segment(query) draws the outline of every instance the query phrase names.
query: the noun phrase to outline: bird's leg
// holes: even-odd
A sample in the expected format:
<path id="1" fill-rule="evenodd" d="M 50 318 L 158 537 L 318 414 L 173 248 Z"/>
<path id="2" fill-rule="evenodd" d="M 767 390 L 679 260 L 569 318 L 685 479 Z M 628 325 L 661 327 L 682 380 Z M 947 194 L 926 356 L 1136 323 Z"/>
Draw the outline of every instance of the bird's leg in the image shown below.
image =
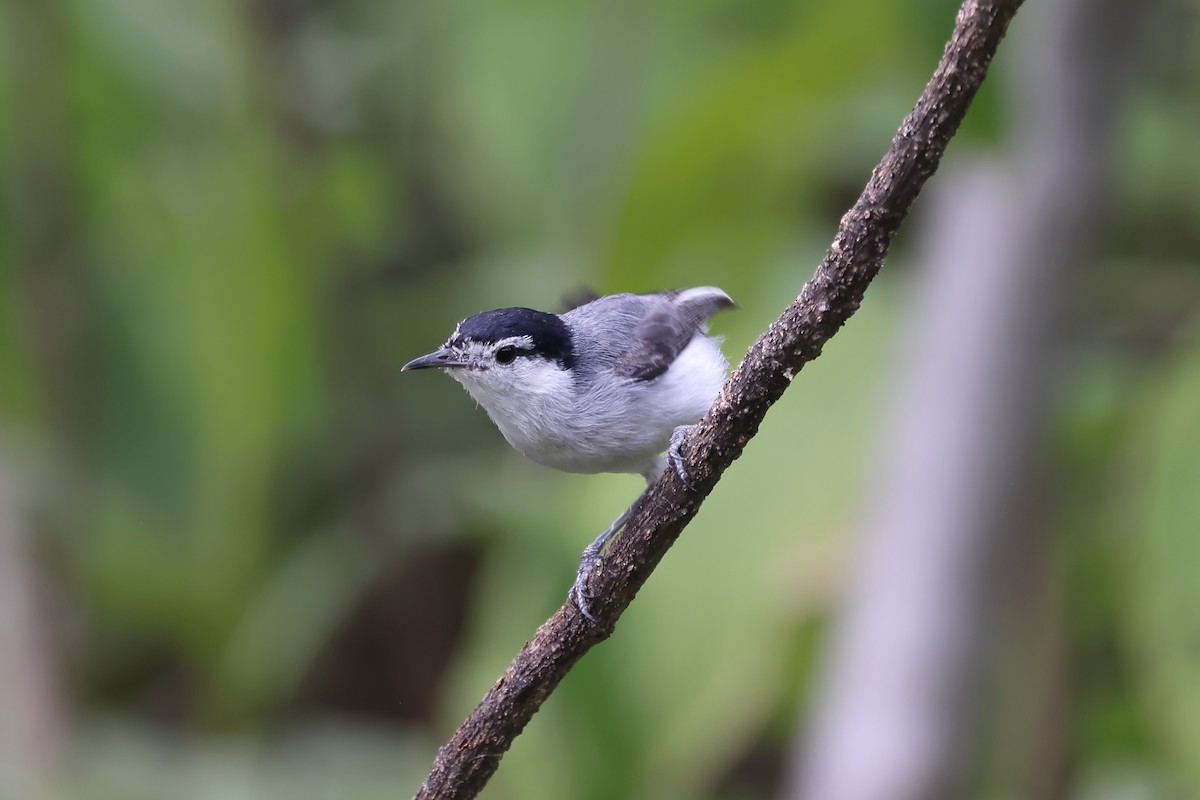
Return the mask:
<path id="1" fill-rule="evenodd" d="M 695 490 L 684 467 L 680 448 L 685 437 L 696 425 L 677 426 L 672 433 L 667 454 L 668 463 L 672 466 L 677 474 L 688 489 Z"/>
<path id="2" fill-rule="evenodd" d="M 623 528 L 637 503 L 641 498 L 641 494 L 638 499 L 619 515 L 613 523 L 590 544 L 583 551 L 575 580 L 567 596 L 578 608 L 583 616 L 591 622 L 595 620 L 589 609 L 588 596 L 585 590 L 587 576 L 598 561 L 605 547 L 615 534 Z M 666 466 L 662 458 L 657 458 L 642 474 L 650 487 L 655 482 Z"/>
<path id="3" fill-rule="evenodd" d="M 590 544 L 583 550 L 575 581 L 568 593 L 568 598 L 574 602 L 583 616 L 591 622 L 595 620 L 589 609 L 588 596 L 585 589 L 587 576 L 598 561 L 604 548 L 609 541 L 626 523 L 636 502 L 621 513 L 613 523 Z"/>

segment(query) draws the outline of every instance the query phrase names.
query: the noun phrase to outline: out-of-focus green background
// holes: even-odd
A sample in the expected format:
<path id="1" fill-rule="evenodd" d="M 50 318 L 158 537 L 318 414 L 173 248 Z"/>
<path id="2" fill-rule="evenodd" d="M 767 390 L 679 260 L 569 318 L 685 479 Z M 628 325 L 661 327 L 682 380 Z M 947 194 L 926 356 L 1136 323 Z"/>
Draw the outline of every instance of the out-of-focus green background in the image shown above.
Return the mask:
<path id="1" fill-rule="evenodd" d="M 0 469 L 7 566 L 22 572 L 34 631 L 30 671 L 0 672 L 5 698 L 39 696 L 27 727 L 12 713 L 0 745 L 0 789 L 15 798 L 379 798 L 411 795 L 437 748 L 566 592 L 581 548 L 642 488 L 638 476 L 569 476 L 520 460 L 458 386 L 439 374 L 399 375 L 403 362 L 438 345 L 460 317 L 504 304 L 553 309 L 583 285 L 603 293 L 718 284 L 742 306 L 714 321 L 732 362 L 801 287 L 939 57 L 957 5 L 949 0 L 665 3 L 517 0 L 505 4 L 371 0 L 8 0 L 0 10 L 0 325 Z M 1196 3 L 1177 1 L 1154 32 L 1172 43 L 1148 52 L 1116 141 L 1114 216 L 1073 305 L 1073 337 L 1042 501 L 1070 696 L 1068 797 L 1200 797 L 1200 302 L 1199 74 Z M 860 522 L 890 384 L 907 355 L 895 345 L 912 253 L 904 236 L 859 314 L 795 383 L 606 643 L 588 655 L 534 719 L 484 795 L 493 798 L 760 798 L 775 791 L 847 573 L 849 534 Z M 1003 68 L 980 96 L 952 152 L 987 152 L 1022 110 L 1002 101 Z M 977 797 L 1019 796 L 1020 736 L 983 735 Z M 1042 689 L 1001 681 L 997 690 L 1027 700 Z M 4 626 L 0 650 L 27 645 Z"/>

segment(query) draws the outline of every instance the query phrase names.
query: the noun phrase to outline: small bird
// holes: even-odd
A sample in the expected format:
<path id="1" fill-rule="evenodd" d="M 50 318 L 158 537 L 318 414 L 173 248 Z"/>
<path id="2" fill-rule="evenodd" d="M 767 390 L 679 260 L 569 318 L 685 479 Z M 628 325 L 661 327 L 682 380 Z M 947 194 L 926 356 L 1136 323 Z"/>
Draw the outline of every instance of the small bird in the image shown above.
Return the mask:
<path id="1" fill-rule="evenodd" d="M 606 295 L 559 315 L 525 308 L 504 308 L 476 314 L 460 322 L 442 348 L 404 364 L 402 371 L 441 368 L 458 381 L 486 412 L 513 448 L 539 464 L 574 473 L 637 473 L 652 485 L 670 462 L 688 484 L 677 450 L 684 434 L 708 410 L 725 380 L 728 364 L 720 348 L 720 339 L 706 335 L 707 323 L 713 313 L 736 306 L 727 294 L 714 286 L 654 293 Z M 633 504 L 585 549 L 569 596 L 586 619 L 594 622 L 584 590 L 587 576 L 610 539 L 625 525 Z"/>

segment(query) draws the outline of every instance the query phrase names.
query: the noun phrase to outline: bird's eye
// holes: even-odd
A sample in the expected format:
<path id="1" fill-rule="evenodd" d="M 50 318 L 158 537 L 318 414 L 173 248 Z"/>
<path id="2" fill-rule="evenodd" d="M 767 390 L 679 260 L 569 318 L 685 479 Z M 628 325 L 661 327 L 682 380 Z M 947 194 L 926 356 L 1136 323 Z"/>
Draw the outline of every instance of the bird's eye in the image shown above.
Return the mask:
<path id="1" fill-rule="evenodd" d="M 508 364 L 514 361 L 517 355 L 517 348 L 513 346 L 506 346 L 498 349 L 495 353 L 495 358 L 498 363 L 503 364 Z"/>

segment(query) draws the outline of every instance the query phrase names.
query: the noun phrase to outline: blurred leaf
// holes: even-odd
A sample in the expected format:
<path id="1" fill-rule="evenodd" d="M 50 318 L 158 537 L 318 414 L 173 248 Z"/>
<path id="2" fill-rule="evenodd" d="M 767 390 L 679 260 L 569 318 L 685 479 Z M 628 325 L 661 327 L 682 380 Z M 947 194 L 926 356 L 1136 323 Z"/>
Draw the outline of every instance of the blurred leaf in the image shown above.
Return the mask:
<path id="1" fill-rule="evenodd" d="M 425 743 L 405 735 L 335 720 L 311 721 L 304 731 L 291 734 L 266 747 L 241 736 L 198 740 L 185 749 L 161 733 L 113 721 L 88 725 L 68 760 L 66 789 L 55 797 L 101 800 L 240 800 L 385 800 L 417 789 L 427 766 L 424 754 Z"/>
<path id="2" fill-rule="evenodd" d="M 1200 428 L 1200 352 L 1194 343 L 1172 360 L 1148 396 L 1135 446 L 1139 477 L 1129 510 L 1126 546 L 1132 560 L 1129 570 L 1129 636 L 1143 688 L 1142 695 L 1150 723 L 1195 791 L 1200 793 L 1200 613 L 1200 583 L 1194 575 L 1200 559 Z"/>
<path id="3" fill-rule="evenodd" d="M 899 40 L 894 33 L 905 26 L 909 16 L 886 4 L 873 5 L 869 11 L 842 3 L 826 2 L 801 6 L 772 34 L 715 62 L 710 71 L 665 100 L 651 120 L 642 151 L 638 154 L 609 258 L 614 284 L 647 290 L 645 269 L 666 270 L 665 285 L 714 282 L 703 275 L 736 273 L 760 263 L 796 225 L 813 203 L 811 185 L 828 160 L 832 135 L 847 136 L 838 98 L 894 58 Z M 892 132 L 875 131 L 872 159 L 882 150 Z M 856 43 L 853 55 L 843 47 L 848 40 Z M 844 137 L 834 151 L 845 153 Z M 738 286 L 725 287 L 736 295 Z"/>

